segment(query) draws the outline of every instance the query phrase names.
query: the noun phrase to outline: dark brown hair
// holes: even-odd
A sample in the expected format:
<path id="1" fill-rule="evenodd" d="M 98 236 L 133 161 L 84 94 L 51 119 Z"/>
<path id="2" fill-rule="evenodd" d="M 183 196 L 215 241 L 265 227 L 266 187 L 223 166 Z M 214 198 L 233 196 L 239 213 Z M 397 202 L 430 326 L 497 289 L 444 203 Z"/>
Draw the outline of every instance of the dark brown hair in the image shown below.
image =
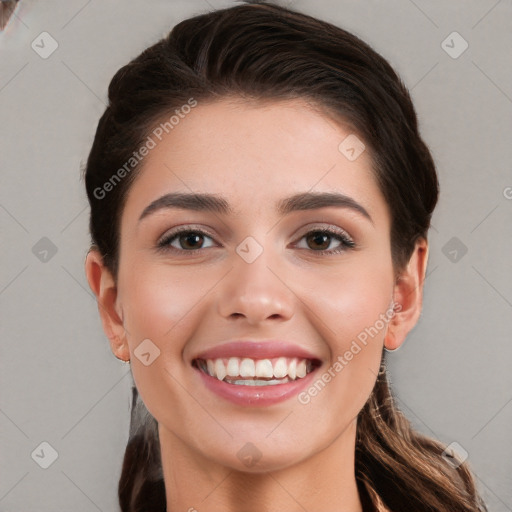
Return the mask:
<path id="1" fill-rule="evenodd" d="M 419 237 L 426 238 L 432 213 L 438 198 L 438 182 L 433 159 L 418 130 L 417 117 L 407 88 L 386 60 L 355 35 L 324 21 L 266 2 L 252 2 L 186 19 L 174 27 L 169 35 L 147 49 L 116 73 L 109 86 L 109 105 L 100 119 L 85 171 L 85 181 L 91 208 L 90 229 L 93 244 L 99 249 L 108 268 L 117 277 L 120 221 L 127 192 L 141 166 L 135 162 L 126 165 L 158 124 L 193 99 L 199 103 L 227 97 L 264 100 L 304 99 L 337 122 L 349 126 L 364 142 L 371 155 L 376 179 L 390 209 L 392 223 L 391 240 L 394 269 L 398 273 L 408 261 Z M 477 492 L 467 462 L 455 469 L 442 458 L 443 444 L 417 433 L 395 405 L 384 370 L 379 376 L 370 397 L 358 415 L 355 472 L 364 511 L 375 510 L 380 503 L 392 511 L 476 512 L 487 510 Z M 119 485 L 120 504 L 122 512 L 165 511 L 166 505 L 156 421 L 145 408 L 133 386 L 132 424 Z"/>

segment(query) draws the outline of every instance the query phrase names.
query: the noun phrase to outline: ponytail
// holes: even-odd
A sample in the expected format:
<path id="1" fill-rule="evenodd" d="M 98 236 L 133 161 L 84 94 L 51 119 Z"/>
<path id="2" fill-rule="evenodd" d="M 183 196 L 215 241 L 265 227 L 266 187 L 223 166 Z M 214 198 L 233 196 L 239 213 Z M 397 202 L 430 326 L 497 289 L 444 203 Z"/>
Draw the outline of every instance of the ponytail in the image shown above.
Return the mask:
<path id="1" fill-rule="evenodd" d="M 157 423 L 153 416 L 148 412 L 138 393 L 137 388 L 132 386 L 132 398 L 130 428 L 129 438 L 126 449 L 118 489 L 118 494 L 121 512 L 166 512 L 166 498 L 162 467 Z"/>
<path id="2" fill-rule="evenodd" d="M 355 462 L 356 478 L 364 487 L 375 505 L 382 504 L 391 511 L 409 510 L 420 511 L 459 512 L 486 512 L 487 508 L 476 491 L 475 484 L 466 461 L 455 468 L 441 456 L 445 447 L 439 442 L 415 431 L 408 420 L 396 406 L 388 384 L 385 366 L 385 352 L 383 352 L 381 367 L 374 389 L 358 417 Z"/>

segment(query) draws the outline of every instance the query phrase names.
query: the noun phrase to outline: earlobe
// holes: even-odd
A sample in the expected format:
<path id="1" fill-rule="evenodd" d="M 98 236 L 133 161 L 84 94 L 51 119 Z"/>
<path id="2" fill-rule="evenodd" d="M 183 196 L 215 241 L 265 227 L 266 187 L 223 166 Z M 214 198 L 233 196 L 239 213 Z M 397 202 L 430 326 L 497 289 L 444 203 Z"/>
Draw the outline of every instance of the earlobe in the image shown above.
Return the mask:
<path id="1" fill-rule="evenodd" d="M 127 362 L 130 358 L 129 348 L 126 337 L 126 331 L 123 324 L 122 311 L 118 303 L 117 288 L 114 277 L 109 269 L 104 265 L 102 256 L 97 249 L 93 248 L 88 251 L 85 263 L 85 270 L 87 279 L 90 287 L 97 299 L 98 309 L 102 323 L 103 329 L 110 342 L 112 352 L 119 359 Z"/>
<path id="2" fill-rule="evenodd" d="M 421 312 L 423 295 L 423 287 L 428 257 L 428 242 L 421 237 L 416 243 L 414 250 L 406 267 L 397 278 L 394 288 L 393 297 L 395 308 L 395 315 L 390 319 L 384 343 L 385 348 L 391 351 L 396 350 L 402 345 L 405 340 L 407 335 L 417 323 Z"/>

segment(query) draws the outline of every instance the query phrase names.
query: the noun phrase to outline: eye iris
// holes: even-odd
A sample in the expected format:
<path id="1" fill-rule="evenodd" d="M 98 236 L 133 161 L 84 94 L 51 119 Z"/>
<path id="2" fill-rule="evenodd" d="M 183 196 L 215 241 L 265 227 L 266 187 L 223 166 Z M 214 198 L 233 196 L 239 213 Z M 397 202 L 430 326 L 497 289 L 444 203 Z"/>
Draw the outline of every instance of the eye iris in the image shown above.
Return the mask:
<path id="1" fill-rule="evenodd" d="M 181 245 L 186 249 L 193 249 L 198 247 L 195 244 L 196 241 L 203 242 L 204 237 L 201 234 L 192 232 L 187 232 L 189 233 L 184 234 L 179 237 Z M 187 247 L 187 246 L 191 241 L 191 246 Z M 185 243 L 182 242 L 185 241 Z"/>
<path id="2" fill-rule="evenodd" d="M 330 240 L 330 235 L 325 233 L 319 232 L 312 232 L 315 233 L 310 235 L 306 238 L 308 238 L 308 243 L 312 238 L 316 244 L 322 245 L 324 246 L 319 249 L 324 250 L 329 246 Z"/>

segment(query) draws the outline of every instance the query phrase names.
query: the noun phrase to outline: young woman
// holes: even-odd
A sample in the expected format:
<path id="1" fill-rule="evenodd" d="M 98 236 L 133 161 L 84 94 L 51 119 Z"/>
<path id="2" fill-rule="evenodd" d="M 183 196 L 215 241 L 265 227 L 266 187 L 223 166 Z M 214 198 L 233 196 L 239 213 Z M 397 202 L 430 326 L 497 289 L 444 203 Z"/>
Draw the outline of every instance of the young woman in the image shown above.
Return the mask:
<path id="1" fill-rule="evenodd" d="M 90 227 L 93 243 L 86 260 L 86 276 L 97 298 L 104 329 L 116 358 L 130 362 L 135 385 L 131 429 L 119 486 L 121 511 L 216 512 L 309 511 L 350 512 L 383 510 L 465 512 L 486 510 L 467 465 L 443 456 L 444 446 L 415 432 L 394 403 L 386 378 L 384 350 L 398 349 L 419 317 L 428 251 L 427 232 L 438 195 L 438 184 L 433 158 L 418 132 L 416 115 L 408 91 L 386 60 L 355 36 L 326 22 L 268 3 L 240 5 L 181 21 L 167 36 L 117 72 L 109 86 L 109 106 L 101 117 L 86 167 L 85 180 L 91 208 Z"/>

